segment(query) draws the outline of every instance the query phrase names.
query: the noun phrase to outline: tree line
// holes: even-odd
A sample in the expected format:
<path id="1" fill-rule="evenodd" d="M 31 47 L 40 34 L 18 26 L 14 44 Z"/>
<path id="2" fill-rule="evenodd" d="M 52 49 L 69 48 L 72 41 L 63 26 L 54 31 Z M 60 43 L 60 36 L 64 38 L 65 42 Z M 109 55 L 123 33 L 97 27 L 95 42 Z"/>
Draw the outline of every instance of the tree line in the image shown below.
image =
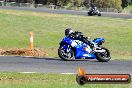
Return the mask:
<path id="1" fill-rule="evenodd" d="M 128 5 L 132 5 L 132 0 L 3 0 L 6 1 L 15 1 L 19 3 L 33 3 L 34 1 L 35 4 L 39 4 L 50 5 L 51 4 L 61 6 L 65 6 L 69 4 L 73 6 L 79 7 L 84 6 L 89 7 L 90 5 L 90 3 L 94 3 L 97 7 L 102 8 L 114 8 L 119 9 L 127 7 Z"/>

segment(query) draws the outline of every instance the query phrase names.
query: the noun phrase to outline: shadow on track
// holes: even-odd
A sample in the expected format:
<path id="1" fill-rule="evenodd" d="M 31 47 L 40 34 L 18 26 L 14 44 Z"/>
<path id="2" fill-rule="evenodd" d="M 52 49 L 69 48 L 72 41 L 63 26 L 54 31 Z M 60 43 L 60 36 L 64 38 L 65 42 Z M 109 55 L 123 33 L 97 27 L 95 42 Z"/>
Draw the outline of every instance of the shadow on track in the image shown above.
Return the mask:
<path id="1" fill-rule="evenodd" d="M 19 56 L 15 56 L 18 57 L 26 58 L 35 59 L 39 59 L 43 60 L 41 59 L 51 61 L 55 61 L 68 62 L 85 62 L 83 61 L 87 62 L 85 61 L 92 62 L 100 62 L 98 60 L 94 59 L 86 59 L 74 60 L 65 61 L 59 58 L 46 58 L 48 57 L 44 58 L 34 57 L 29 57 Z M 101 62 L 99 63 L 103 63 L 105 62 Z M 105 63 L 107 63 L 106 61 Z"/>

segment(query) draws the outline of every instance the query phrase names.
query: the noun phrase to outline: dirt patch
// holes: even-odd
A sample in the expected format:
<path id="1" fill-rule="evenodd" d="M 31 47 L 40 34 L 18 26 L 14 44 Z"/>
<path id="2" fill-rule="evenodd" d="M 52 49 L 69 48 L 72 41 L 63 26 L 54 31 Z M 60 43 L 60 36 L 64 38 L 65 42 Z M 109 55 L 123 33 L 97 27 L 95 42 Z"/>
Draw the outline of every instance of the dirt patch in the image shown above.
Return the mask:
<path id="1" fill-rule="evenodd" d="M 5 51 L 2 49 L 0 49 L 0 55 Z"/>
<path id="2" fill-rule="evenodd" d="M 44 51 L 39 49 L 14 49 L 4 50 L 0 49 L 0 55 L 15 55 L 24 56 L 28 56 L 41 57 L 45 57 L 49 55 Z"/>

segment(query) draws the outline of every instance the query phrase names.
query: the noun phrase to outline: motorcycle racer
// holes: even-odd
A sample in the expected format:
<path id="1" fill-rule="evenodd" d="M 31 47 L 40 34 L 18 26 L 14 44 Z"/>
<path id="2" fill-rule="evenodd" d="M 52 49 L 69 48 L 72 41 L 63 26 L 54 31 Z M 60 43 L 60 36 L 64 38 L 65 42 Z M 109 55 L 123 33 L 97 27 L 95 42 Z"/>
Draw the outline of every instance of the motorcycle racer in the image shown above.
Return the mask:
<path id="1" fill-rule="evenodd" d="M 96 15 L 101 16 L 101 13 L 100 12 L 94 4 L 92 3 L 90 6 L 90 8 L 88 12 L 88 15 L 91 16 Z"/>
<path id="2" fill-rule="evenodd" d="M 79 31 L 72 32 L 74 31 L 70 28 L 67 28 L 65 31 L 65 35 L 64 37 L 59 44 L 60 45 L 58 49 L 58 53 L 59 57 L 63 60 L 74 60 L 78 59 L 78 60 L 83 58 L 84 59 L 95 59 L 95 58 L 99 61 L 103 62 L 107 62 L 111 59 L 110 52 L 107 48 L 103 47 L 102 45 L 105 41 L 105 39 L 104 38 L 100 38 L 90 39 L 90 40 L 86 37 L 84 36 L 82 32 L 77 32 Z"/>
<path id="3" fill-rule="evenodd" d="M 67 28 L 65 31 L 65 36 L 69 36 L 69 37 L 74 39 L 79 40 L 89 45 L 91 49 L 92 48 L 95 46 L 91 43 L 90 38 L 91 37 L 85 37 L 82 32 L 77 32 L 79 31 L 72 32 L 74 31 L 70 28 Z"/>
<path id="4" fill-rule="evenodd" d="M 97 7 L 93 4 L 91 4 L 91 9 L 92 11 L 97 10 Z"/>

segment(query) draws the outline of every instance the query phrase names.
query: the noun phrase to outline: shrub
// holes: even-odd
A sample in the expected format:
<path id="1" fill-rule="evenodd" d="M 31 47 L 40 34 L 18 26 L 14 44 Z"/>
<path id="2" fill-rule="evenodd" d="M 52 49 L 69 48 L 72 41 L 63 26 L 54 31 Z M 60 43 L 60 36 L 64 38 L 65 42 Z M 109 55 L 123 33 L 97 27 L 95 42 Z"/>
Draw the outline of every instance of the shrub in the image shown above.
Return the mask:
<path id="1" fill-rule="evenodd" d="M 96 7 L 103 8 L 114 8 L 118 11 L 121 11 L 122 10 L 121 3 L 122 5 L 122 1 L 120 0 L 94 0 L 94 3 L 98 6 Z"/>

